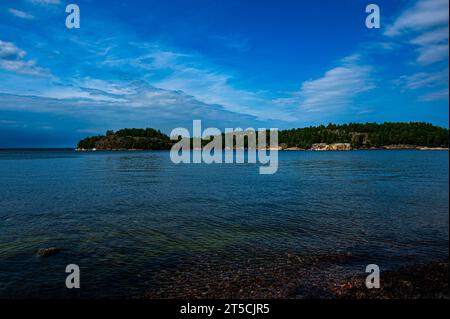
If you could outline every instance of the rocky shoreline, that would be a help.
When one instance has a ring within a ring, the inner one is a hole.
[[[213,256],[190,261],[188,268],[166,269],[154,274],[150,281],[159,284],[149,289],[143,299],[168,299],[172,298],[185,299],[226,298],[241,299],[386,299],[449,298],[448,277],[448,261],[431,262],[424,264],[418,264],[398,269],[382,271],[380,275],[381,289],[368,289],[365,285],[365,279],[367,275],[364,271],[366,263],[359,257],[347,254],[312,256],[305,256],[294,253],[274,254],[267,256],[254,255],[243,258]],[[356,269],[348,266],[357,264]]]
[[[352,147],[350,143],[333,143],[329,144],[325,143],[314,143],[310,149],[304,149],[296,147],[286,147],[280,146],[279,151],[340,151],[363,150],[445,150],[449,151],[449,148],[439,147],[429,147],[414,145],[399,144],[395,145],[386,145],[378,147],[366,147],[356,148]]]
[[[295,151],[305,150],[324,151],[345,151],[357,149],[413,149],[426,150],[449,149],[448,129],[427,123],[416,122],[402,123],[353,123],[337,125],[333,124],[278,130],[277,142],[269,147],[257,148],[262,150]],[[134,150],[169,150],[179,140],[179,136],[170,136],[152,128],[125,128],[117,131],[108,130],[105,135],[89,136],[77,142],[77,150],[81,151],[92,150],[109,150],[113,151]],[[270,141],[269,131],[248,129],[244,131],[240,129],[214,136],[216,142],[221,141],[220,147],[226,149],[236,149],[238,144],[240,148],[249,147],[255,148],[261,136],[265,137],[264,141]],[[211,142],[211,138],[205,139],[194,138],[188,134],[184,137],[189,140],[191,147],[205,146]]]
[[[295,147],[285,147],[281,146],[277,148],[269,148],[263,149],[271,151],[273,150],[282,151],[341,151],[364,150],[410,150],[433,151],[448,151],[450,148],[436,147],[428,147],[413,145],[388,145],[379,147],[361,148],[354,148],[348,143],[334,143],[330,144],[322,143],[316,143],[311,146],[311,148],[307,149]],[[110,148],[100,149],[94,148],[90,149],[80,148],[76,148],[75,151],[82,152],[104,151],[123,152],[134,152],[149,151],[149,150],[133,148],[129,149],[121,148]]]
[[[382,274],[381,285],[380,289],[367,289],[365,286],[365,276],[356,276],[338,284],[332,289],[333,293],[336,298],[351,299],[449,299],[449,266],[448,262],[435,262],[427,264],[405,267],[396,271],[388,271]]]

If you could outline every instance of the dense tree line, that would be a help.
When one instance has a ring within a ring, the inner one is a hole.
[[[92,149],[96,147],[96,143],[104,137],[105,136],[98,135],[100,136],[96,136],[88,137],[83,139],[78,142],[77,147],[80,149]]]
[[[333,124],[287,130],[279,131],[279,143],[284,143],[291,147],[310,148],[313,143],[350,143],[354,148],[371,147],[378,147],[386,145],[395,145],[402,144],[433,147],[448,147],[449,143],[449,130],[426,123],[385,123],[381,124],[373,123],[351,123],[340,125]]]
[[[129,128],[125,128],[116,132],[112,131],[107,131],[105,136],[100,135],[98,136],[88,137],[80,141],[79,142],[77,147],[81,149],[132,149],[155,150],[169,149],[173,144],[169,137],[160,131],[150,128],[143,129]]]
[[[278,139],[280,146],[282,143],[286,147],[296,147],[308,149],[315,143],[350,143],[353,148],[366,148],[400,144],[433,147],[449,147],[449,133],[448,129],[425,123],[350,123],[339,125],[333,124],[285,130],[279,131]],[[149,128],[145,129],[127,128],[116,132],[108,131],[105,136],[98,136],[88,137],[78,142],[78,148],[87,149],[144,149],[148,150],[169,149],[175,141],[171,141],[169,137],[160,131]],[[209,141],[201,141],[204,146]]]

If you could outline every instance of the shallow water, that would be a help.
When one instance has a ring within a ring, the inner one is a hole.
[[[447,151],[418,151],[410,150],[331,152],[279,152],[279,171],[273,175],[258,175],[259,164],[208,164],[175,165],[170,160],[168,152],[95,152],[83,153],[66,150],[1,150],[0,158],[0,297],[138,297],[150,290],[164,290],[175,279],[190,277],[190,273],[208,278],[209,269],[229,269],[230,275],[242,264],[270,263],[286,253],[302,256],[353,256],[334,262],[348,271],[364,271],[364,265],[377,262],[383,270],[404,265],[448,258],[449,176]],[[65,287],[65,266],[71,262],[81,266],[81,290],[69,292]],[[46,258],[36,257],[36,249],[55,246],[62,250],[59,254]]]

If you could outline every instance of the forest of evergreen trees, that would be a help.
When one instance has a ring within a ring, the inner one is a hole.
[[[161,131],[150,128],[144,129],[130,128],[126,128],[115,132],[111,131],[107,131],[105,136],[101,135],[98,136],[88,137],[78,142],[78,149],[132,149],[155,150],[162,150],[169,149],[173,144],[169,137],[161,132]]]
[[[370,147],[379,147],[387,145],[396,145],[400,144],[433,147],[448,147],[449,143],[449,130],[426,123],[385,123],[381,124],[373,123],[351,123],[340,125],[330,124],[326,126],[320,126],[295,129],[281,131],[279,134],[279,144],[284,143],[291,147],[310,148],[313,143],[350,143],[353,148]]]
[[[340,125],[333,124],[285,130],[281,130],[278,135],[279,143],[287,147],[295,147],[309,149],[315,143],[350,143],[352,147],[357,149],[375,147],[380,147],[388,145],[411,145],[427,147],[449,147],[449,130],[444,128],[425,123],[384,123],[380,124],[374,123],[351,123]],[[149,128],[145,129],[127,128],[115,132],[109,131],[104,135],[88,137],[78,143],[78,149],[132,149],[159,150],[170,149],[174,142],[161,131]],[[208,143],[205,140],[202,144]]]

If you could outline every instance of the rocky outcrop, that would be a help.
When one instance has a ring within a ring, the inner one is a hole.
[[[350,143],[334,143],[330,144],[322,143],[316,143],[311,146],[311,150],[318,151],[345,151],[352,150],[352,147]]]
[[[369,135],[368,133],[352,132],[349,133],[351,140],[351,144],[354,145],[359,145],[363,147],[370,143]]]

